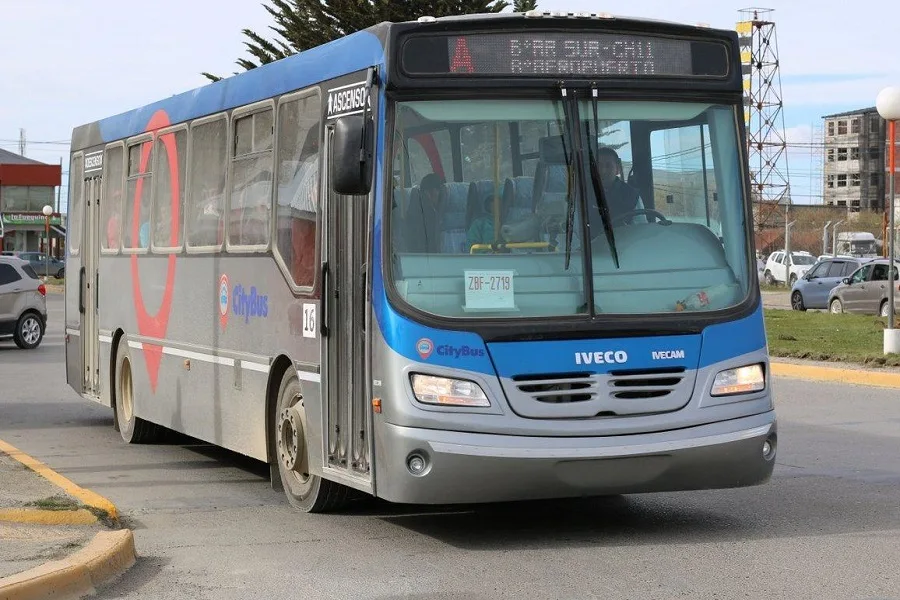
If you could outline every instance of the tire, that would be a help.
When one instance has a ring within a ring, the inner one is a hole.
[[[889,304],[887,300],[886,300],[881,303],[879,312],[879,316],[882,317],[888,317],[889,308]]]
[[[797,280],[797,276],[794,274],[793,273],[790,277],[790,282],[789,280],[790,287],[792,287],[796,284]]]
[[[161,428],[157,425],[134,416],[134,402],[132,368],[132,362],[128,348],[127,342],[124,337],[118,342],[116,356],[114,397],[115,417],[119,432],[125,442],[132,444],[153,442],[160,438]]]
[[[764,275],[765,283],[770,286],[774,286],[776,283],[776,281],[772,275],[770,271],[766,270]]]
[[[807,311],[803,301],[802,294],[798,291],[794,291],[791,295],[791,306],[793,310],[800,311]]]
[[[44,333],[44,324],[41,318],[36,314],[32,312],[25,312],[17,321],[13,336],[14,342],[19,348],[28,350],[36,348],[42,340]]]
[[[63,268],[56,273],[55,278],[58,279],[63,279],[65,274],[65,269]]]
[[[844,312],[843,308],[842,303],[839,298],[835,298],[830,301],[829,306],[829,311],[833,314],[840,314]]]
[[[353,490],[344,486],[309,473],[309,450],[304,432],[308,430],[304,404],[300,384],[295,372],[289,368],[282,377],[271,421],[272,425],[270,433],[272,472],[274,478],[276,469],[282,487],[290,504],[295,508],[306,513],[328,512],[341,508],[351,499]]]

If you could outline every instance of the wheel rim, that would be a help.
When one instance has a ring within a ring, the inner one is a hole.
[[[831,312],[835,314],[839,314],[841,311],[841,306],[839,302],[839,301],[834,300],[831,304]]]
[[[802,309],[803,305],[801,296],[799,292],[795,292],[792,296],[792,307],[796,310]]]
[[[22,336],[25,342],[29,345],[33,345],[37,343],[40,337],[40,325],[35,317],[27,317],[23,323],[22,328]]]
[[[307,425],[304,404],[300,393],[294,393],[284,404],[284,408],[279,412],[276,443],[278,456],[287,485],[292,495],[302,498],[309,494],[314,482],[313,478],[309,473],[309,460],[306,445],[305,432]]]
[[[883,303],[881,307],[880,316],[883,317],[887,317],[888,315],[888,305],[887,303]]]
[[[125,358],[122,363],[121,368],[121,388],[118,393],[121,399],[121,403],[122,415],[126,423],[131,421],[133,417],[133,398],[132,375],[129,358]]]

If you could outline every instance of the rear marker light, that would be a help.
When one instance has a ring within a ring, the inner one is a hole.
[[[46,296],[46,288],[44,284],[40,284],[38,287],[38,291],[42,296]]]

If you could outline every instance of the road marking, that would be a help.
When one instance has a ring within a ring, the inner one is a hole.
[[[51,469],[44,463],[26,454],[4,441],[0,439],[0,450],[9,456],[64,490],[69,495],[79,500],[85,505],[105,511],[113,521],[118,519],[118,512],[114,504],[107,499],[92,491],[81,487]]]
[[[818,381],[827,381],[846,384],[852,384],[888,388],[900,389],[900,373],[886,373],[869,370],[860,370],[781,363],[770,360],[772,375],[784,377]]]

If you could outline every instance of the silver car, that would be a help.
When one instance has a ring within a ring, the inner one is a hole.
[[[889,282],[888,259],[878,259],[865,264],[858,269],[849,277],[843,279],[842,283],[830,291],[829,295],[828,306],[831,313],[840,313],[847,312],[879,315],[884,317],[888,315]],[[900,289],[895,294],[895,313],[900,309]],[[897,263],[893,274],[895,287],[899,284]]]
[[[46,289],[33,268],[25,261],[15,257],[0,256],[0,339],[12,337],[17,346],[24,349],[33,349],[39,345],[43,337],[47,322]]]

